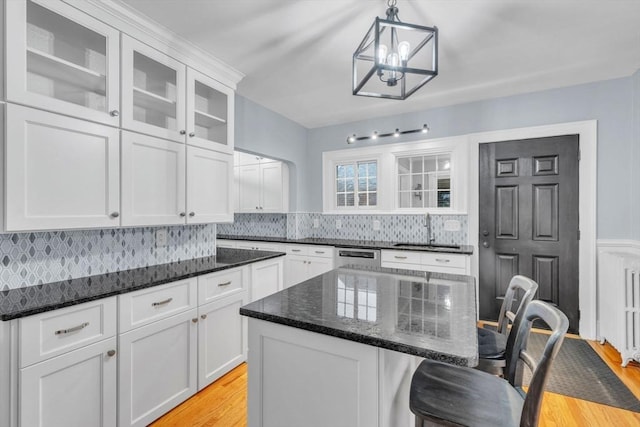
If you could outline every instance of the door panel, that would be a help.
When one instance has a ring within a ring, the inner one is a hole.
[[[484,144],[480,146],[480,288],[479,294],[481,319],[496,320],[504,294],[512,275],[521,274],[536,280],[540,286],[537,297],[555,303],[570,319],[570,330],[577,331],[579,318],[578,309],[578,155],[579,143],[577,135]]]

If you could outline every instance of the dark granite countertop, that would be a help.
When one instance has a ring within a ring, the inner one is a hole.
[[[285,255],[284,253],[222,248],[218,248],[216,256],[206,257],[104,274],[9,290],[0,292],[0,320],[5,321],[112,296],[209,273],[232,268]]]
[[[349,266],[336,269],[249,304],[239,309],[242,315],[392,350],[463,366],[476,366],[478,357],[476,323],[475,281],[469,276],[368,267]]]
[[[455,248],[449,247],[438,247],[412,246],[412,243],[407,246],[403,246],[399,243],[395,242],[371,241],[359,240],[337,239],[314,238],[296,239],[290,239],[282,237],[245,236],[225,235],[217,235],[218,240],[219,239],[257,241],[266,242],[299,244],[320,245],[326,245],[344,248],[371,249],[383,249],[406,250],[446,253],[471,255],[473,252],[473,246],[469,245],[461,245]]]

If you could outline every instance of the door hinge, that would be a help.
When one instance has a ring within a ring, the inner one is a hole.
[[[581,240],[581,232],[579,229],[577,232],[577,239],[580,240]]]
[[[582,160],[581,159],[581,150],[578,150],[578,161]]]

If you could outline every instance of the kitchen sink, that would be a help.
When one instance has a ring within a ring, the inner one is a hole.
[[[409,243],[398,243],[393,245],[394,247],[405,248],[414,248],[435,249],[459,249],[462,247],[459,245],[435,244],[410,243]]]

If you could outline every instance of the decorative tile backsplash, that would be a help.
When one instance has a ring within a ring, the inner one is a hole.
[[[155,233],[157,229],[153,227],[25,233],[0,235],[0,290],[4,290],[93,275],[213,255],[215,255],[216,224],[180,226],[167,227],[168,241],[165,247],[155,247]]]
[[[235,214],[234,223],[218,225],[219,234],[245,236],[286,237],[292,239],[313,238],[320,238],[424,243],[428,242],[428,229],[425,225],[425,216],[419,214],[401,215],[362,214],[354,215],[311,213],[291,213],[287,214]],[[466,215],[430,215],[432,237],[436,243],[447,244],[466,244],[468,239],[468,224]],[[447,220],[459,221],[460,225],[460,231],[446,231],[444,225]],[[374,230],[373,226],[374,221],[380,221],[380,230]],[[318,228],[313,228],[314,220],[317,220]],[[341,228],[337,228],[336,221],[340,221]]]

